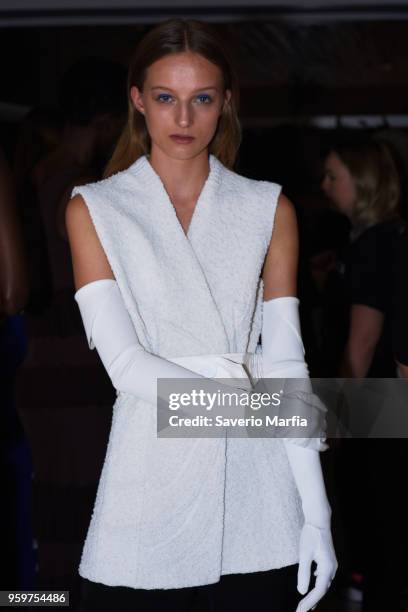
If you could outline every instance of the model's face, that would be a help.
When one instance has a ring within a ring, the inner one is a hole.
[[[152,155],[156,146],[163,153],[174,159],[191,159],[207,148],[216,131],[219,118],[225,105],[229,103],[231,94],[230,90],[223,91],[222,73],[218,67],[200,55],[190,52],[166,55],[148,68],[142,92],[135,86],[131,87],[130,94],[134,105],[144,116],[151,139]],[[172,135],[193,136],[192,140],[187,143],[178,142]]]
[[[325,161],[324,168],[324,177],[321,186],[324,192],[340,212],[351,219],[356,199],[356,190],[354,180],[349,170],[336,153],[330,152]]]

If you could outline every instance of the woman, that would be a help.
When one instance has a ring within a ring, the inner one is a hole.
[[[12,316],[20,312],[26,304],[28,296],[27,267],[26,253],[22,234],[21,225],[15,200],[15,186],[10,168],[2,149],[0,149],[0,214],[1,218],[0,229],[0,259],[1,263],[0,284],[0,327],[4,324],[7,316]]]
[[[392,377],[396,375],[392,344],[391,319],[394,291],[395,246],[403,227],[399,212],[399,178],[393,159],[385,144],[373,141],[354,145],[342,144],[332,148],[325,160],[325,173],[321,188],[340,212],[347,216],[351,223],[350,245],[345,256],[344,267],[349,312],[348,335],[339,375],[355,377]]]
[[[21,427],[15,408],[14,395],[15,375],[26,351],[25,332],[22,317],[20,313],[27,303],[28,289],[26,248],[21,227],[21,222],[16,204],[15,185],[10,167],[2,148],[0,146],[0,394],[0,477],[3,484],[3,501],[0,507],[1,523],[0,536],[9,561],[2,574],[3,584],[15,585],[14,588],[21,588],[23,545],[25,548],[24,553],[30,555],[31,543],[24,514],[24,507],[20,495],[23,491],[23,480],[25,476],[26,492],[30,476],[27,458],[28,450],[23,438]],[[18,541],[19,548],[15,547]]]
[[[343,144],[333,147],[325,159],[325,172],[322,187],[337,209],[347,216],[351,223],[350,244],[344,256],[344,276],[348,315],[346,341],[339,376],[354,378],[387,378],[396,376],[393,330],[396,307],[396,245],[400,243],[404,225],[399,215],[399,177],[393,160],[386,144],[374,141],[352,144]],[[406,439],[357,439],[343,440],[338,459],[340,486],[345,520],[348,524],[353,569],[363,572],[363,611],[368,612],[387,609],[399,609],[399,598],[405,581],[404,570],[406,563],[404,533],[406,507],[405,492]],[[381,411],[386,407],[383,397],[378,396]],[[372,391],[382,388],[373,384]]]
[[[241,135],[237,115],[237,83],[228,55],[218,35],[204,23],[175,19],[159,24],[140,41],[128,70],[129,109],[128,122],[101,182],[75,188],[66,213],[78,302],[90,347],[96,347],[118,393],[108,449],[80,568],[84,583],[83,610],[120,609],[178,610],[246,610],[251,605],[259,609],[294,611],[300,593],[308,591],[312,559],[318,563],[316,585],[295,609],[300,612],[311,609],[326,592],[337,568],[330,530],[330,508],[325,492],[318,451],[327,448],[321,438],[297,441],[213,438],[159,440],[154,406],[159,396],[157,381],[161,378],[212,380],[218,376],[225,381],[212,387],[247,393],[257,375],[307,377],[299,331],[295,282],[297,262],[297,230],[293,207],[276,184],[243,178],[232,171]],[[262,360],[257,345],[261,330],[264,341]]]
[[[406,278],[406,274],[408,262],[408,228],[406,226],[399,239],[396,249],[395,291],[395,298],[393,318],[393,335],[394,353],[399,377],[404,378],[408,378],[408,328],[406,318],[406,313],[408,309],[408,290]]]

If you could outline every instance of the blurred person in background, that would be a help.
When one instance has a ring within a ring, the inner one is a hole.
[[[398,375],[402,378],[408,378],[408,325],[407,321],[408,305],[408,278],[407,274],[408,266],[408,229],[406,226],[398,241],[396,248],[395,290],[393,325],[393,339],[394,353],[398,371]]]
[[[29,310],[26,314],[28,341],[27,356],[16,380],[16,394],[19,415],[31,447],[34,467],[33,492],[33,520],[38,549],[37,589],[70,590],[70,603],[74,607],[78,593],[78,576],[76,570],[106,446],[112,413],[111,408],[114,393],[97,354],[89,351],[80,316],[73,299],[74,285],[70,256],[64,221],[65,209],[72,186],[101,178],[104,165],[111,154],[123,120],[123,113],[126,109],[125,70],[121,65],[107,59],[88,57],[74,63],[62,77],[59,90],[59,102],[62,124],[54,123],[60,135],[56,146],[51,146],[44,156],[32,166],[26,164],[26,189],[19,191],[21,200],[25,193],[38,213],[31,212],[38,221],[37,231],[30,244],[32,251],[36,243],[41,245],[42,255],[29,252],[36,260],[31,279],[33,283]],[[21,202],[22,209],[27,208],[27,202]]]
[[[61,112],[49,108],[33,107],[24,117],[19,125],[13,151],[13,167],[16,189],[16,198],[22,223],[23,233],[27,251],[30,255],[27,262],[28,266],[28,275],[29,293],[25,308],[25,315],[38,315],[49,305],[52,298],[52,285],[50,264],[46,238],[38,201],[38,190],[40,186],[42,177],[36,173],[36,168],[40,160],[47,157],[52,151],[56,149],[61,138],[62,126]]]
[[[28,294],[26,255],[23,241],[20,221],[16,205],[15,187],[12,173],[4,153],[0,147],[0,213],[1,217],[0,230],[0,324],[4,323],[6,317],[19,313],[25,306]]]
[[[322,189],[337,209],[348,218],[351,224],[350,241],[339,268],[344,280],[345,302],[348,306],[347,336],[339,371],[341,377],[358,378],[397,377],[392,334],[395,303],[396,246],[404,229],[404,223],[399,213],[400,195],[399,175],[391,154],[386,144],[372,140],[352,144],[344,142],[332,147],[325,159],[325,170]],[[363,576],[363,612],[400,610],[401,595],[406,579],[405,515],[406,511],[405,474],[407,455],[406,439],[343,439],[337,457],[340,500],[348,530],[353,569]]]
[[[13,396],[13,382],[16,370],[22,359],[25,348],[23,328],[20,313],[25,306],[28,295],[27,260],[20,220],[16,204],[15,186],[10,166],[2,149],[0,147],[0,395],[0,481],[2,485],[2,503],[0,507],[0,530],[3,554],[8,559],[0,578],[2,588],[21,588],[22,583],[27,586],[25,570],[26,555],[31,549],[31,537],[27,517],[24,513],[28,511],[23,502],[24,491],[23,482],[24,478],[23,459],[27,451],[22,434],[22,430],[15,410]],[[25,473],[26,481],[31,477],[29,468]]]
[[[335,205],[351,222],[350,244],[345,254],[344,268],[346,296],[350,306],[349,315],[349,331],[340,369],[340,375],[352,377],[395,376],[396,372],[392,346],[391,319],[393,292],[393,275],[395,267],[395,256],[394,245],[404,226],[399,210],[399,178],[391,155],[385,144],[372,141],[353,145],[344,144],[332,149],[326,158],[324,179],[322,185],[324,192]]]

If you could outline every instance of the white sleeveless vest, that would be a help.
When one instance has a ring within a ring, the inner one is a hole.
[[[190,587],[218,582],[222,574],[264,571],[297,563],[300,533],[304,520],[300,499],[282,440],[269,438],[157,438],[157,408],[130,394],[119,393],[114,405],[111,432],[79,571],[82,577],[107,585],[149,589]],[[271,237],[280,185],[246,178],[227,169],[215,156],[209,155],[210,171],[199,198],[186,236],[162,182],[145,155],[127,169],[99,182],[73,188],[72,195],[81,194],[87,205],[96,230],[117,281],[141,344],[150,352],[171,360],[197,355],[241,353],[249,370],[256,352],[262,324],[263,283],[260,274]],[[249,371],[255,379],[258,372]]]

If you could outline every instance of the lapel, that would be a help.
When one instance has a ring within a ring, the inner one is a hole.
[[[161,270],[160,279],[162,300],[172,312],[171,318],[176,317],[183,325],[183,331],[200,338],[203,351],[211,353],[222,353],[230,351],[229,340],[215,292],[215,284],[210,284],[208,278],[210,276],[208,250],[212,248],[217,233],[215,225],[217,208],[221,205],[220,190],[223,174],[226,170],[216,157],[210,154],[209,159],[210,171],[197,201],[187,234],[178,220],[175,209],[160,178],[151,165],[146,156],[140,157],[128,170],[130,174],[138,178],[138,185],[135,191],[136,197],[141,183],[145,189],[143,201],[144,217],[152,247],[151,251],[156,254],[156,268]],[[218,261],[219,275],[222,275],[223,261]],[[138,210],[142,212],[138,202]]]

